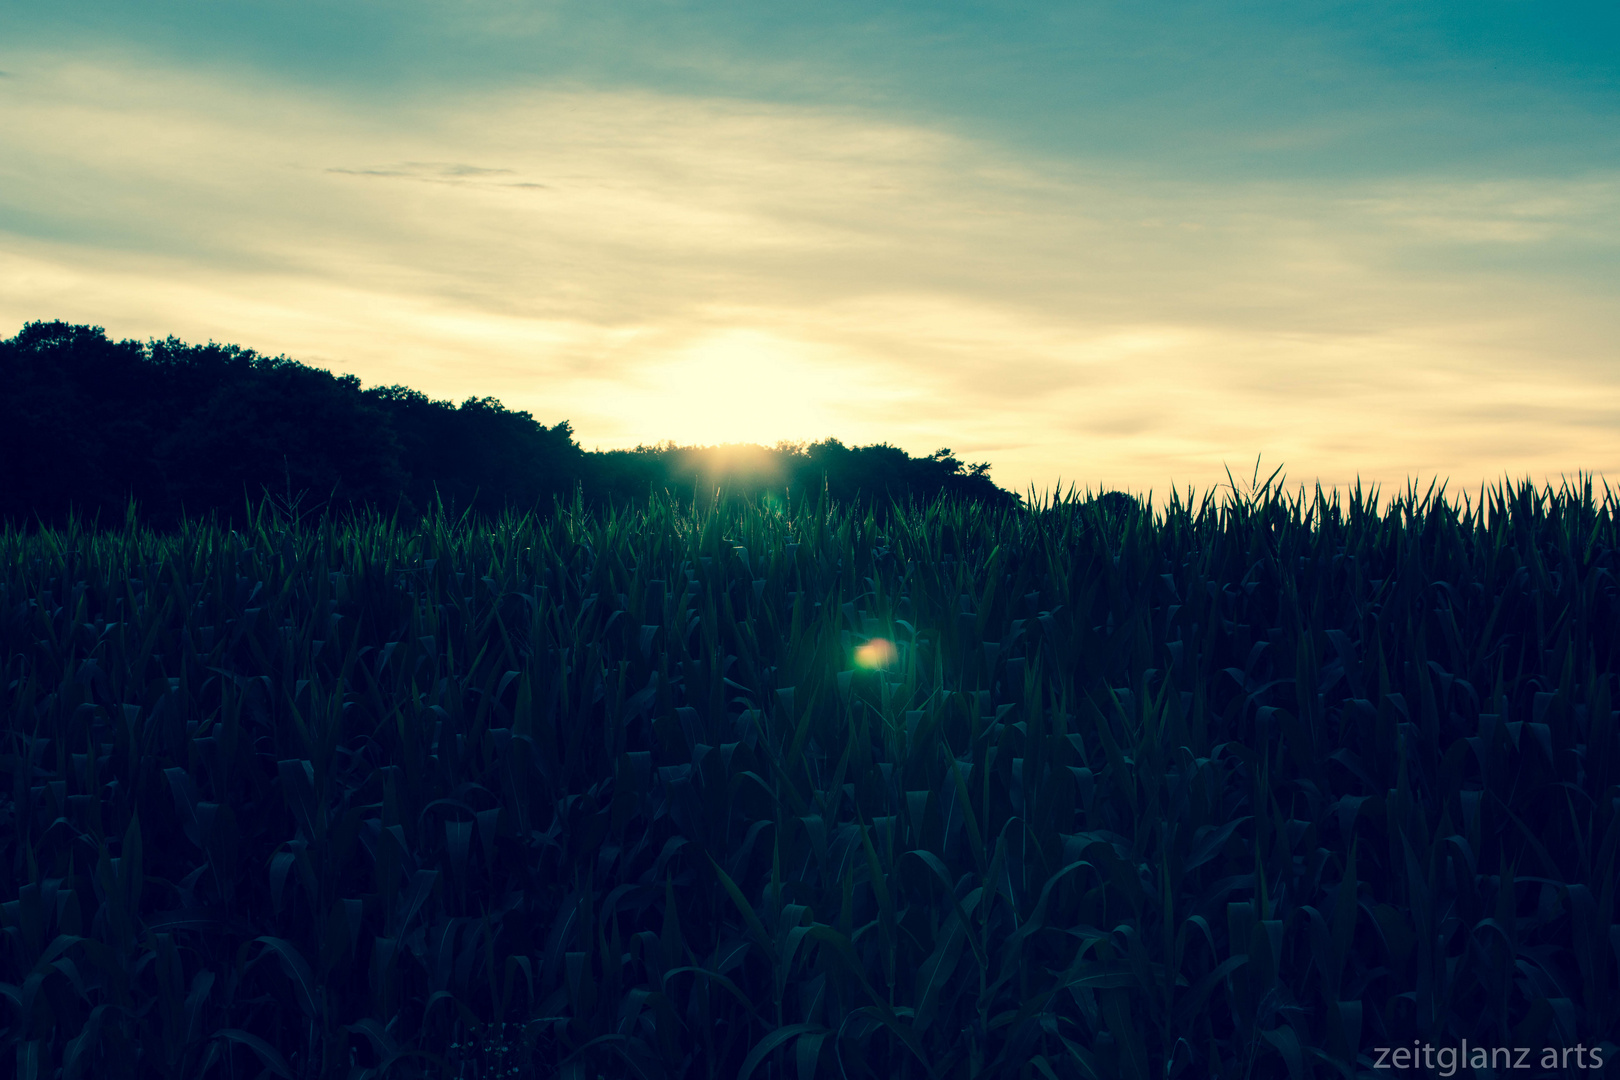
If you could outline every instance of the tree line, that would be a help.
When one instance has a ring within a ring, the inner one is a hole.
[[[643,446],[632,450],[584,451],[566,420],[549,426],[490,397],[469,397],[458,406],[397,384],[363,389],[359,379],[235,345],[109,339],[102,327],[37,320],[0,344],[0,518],[14,525],[62,524],[71,514],[106,525],[122,519],[132,502],[147,523],[170,527],[184,517],[241,518],[248,504],[270,495],[289,505],[421,514],[441,503],[449,512],[494,516],[505,510],[548,510],[559,500],[598,505],[642,499],[661,490],[683,499],[712,497],[718,489],[750,497],[799,499],[819,497],[884,506],[948,494],[1002,506],[1019,500],[990,481],[987,464],[966,465],[946,449],[921,458],[886,444],[850,447],[835,439],[806,444],[713,447]]]

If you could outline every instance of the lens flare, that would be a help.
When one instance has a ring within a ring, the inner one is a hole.
[[[869,669],[879,669],[891,666],[898,661],[898,650],[892,641],[882,638],[874,638],[855,649],[855,662],[858,667]]]

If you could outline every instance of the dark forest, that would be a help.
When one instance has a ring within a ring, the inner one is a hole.
[[[248,504],[269,496],[306,511],[369,508],[412,515],[443,505],[450,514],[548,510],[558,500],[597,506],[667,492],[680,499],[720,491],[771,499],[830,498],[882,507],[950,494],[993,505],[1016,503],[1019,497],[994,486],[987,464],[966,465],[945,448],[920,458],[888,444],[850,447],[837,440],[775,446],[680,447],[670,444],[625,450],[586,451],[565,419],[548,425],[491,397],[470,396],[458,406],[397,384],[363,389],[359,379],[233,344],[111,340],[100,327],[39,320],[0,345],[0,460],[0,518],[17,525],[65,523],[70,513],[105,524],[122,519],[132,500],[141,520],[165,528],[188,516],[215,514],[228,521],[244,517]]]

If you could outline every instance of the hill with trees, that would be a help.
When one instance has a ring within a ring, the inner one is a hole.
[[[884,505],[950,494],[999,506],[1019,500],[990,481],[986,464],[965,465],[946,449],[921,458],[885,444],[850,448],[834,438],[811,444],[706,447],[644,446],[632,450],[584,451],[566,420],[549,426],[490,397],[470,397],[458,405],[397,384],[363,389],[359,379],[235,345],[109,339],[101,327],[31,321],[0,347],[0,518],[17,525],[64,522],[70,512],[106,523],[122,518],[132,498],[142,518],[160,526],[212,512],[232,520],[267,493],[301,505],[422,513],[440,499],[448,510],[492,516],[506,510],[548,509],[558,500],[626,501],[664,490],[682,498],[727,492],[763,498],[813,499],[823,490],[839,501]]]

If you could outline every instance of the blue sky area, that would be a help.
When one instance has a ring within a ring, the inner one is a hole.
[[[6,17],[9,61],[80,48],[136,50],[161,63],[227,73],[244,68],[350,98],[359,106],[393,97],[559,83],[801,104],[875,108],[918,122],[945,123],[1043,155],[1105,158],[1208,175],[1357,176],[1465,169],[1556,176],[1571,169],[1613,167],[1620,152],[1614,124],[1620,97],[1620,6],[1594,3],[1358,3],[819,4],[222,3],[56,4]]]
[[[991,463],[1001,484],[1206,488],[1260,453],[1297,481],[1548,478],[1587,469],[1620,481],[1620,257],[1620,7],[1573,3],[780,4],[258,3],[7,5],[0,36],[0,333],[39,317],[94,322],[121,336],[215,337],[451,397],[492,393],[549,421],[571,418],[585,445],[820,438],[896,442],[919,454],[943,445]]]

